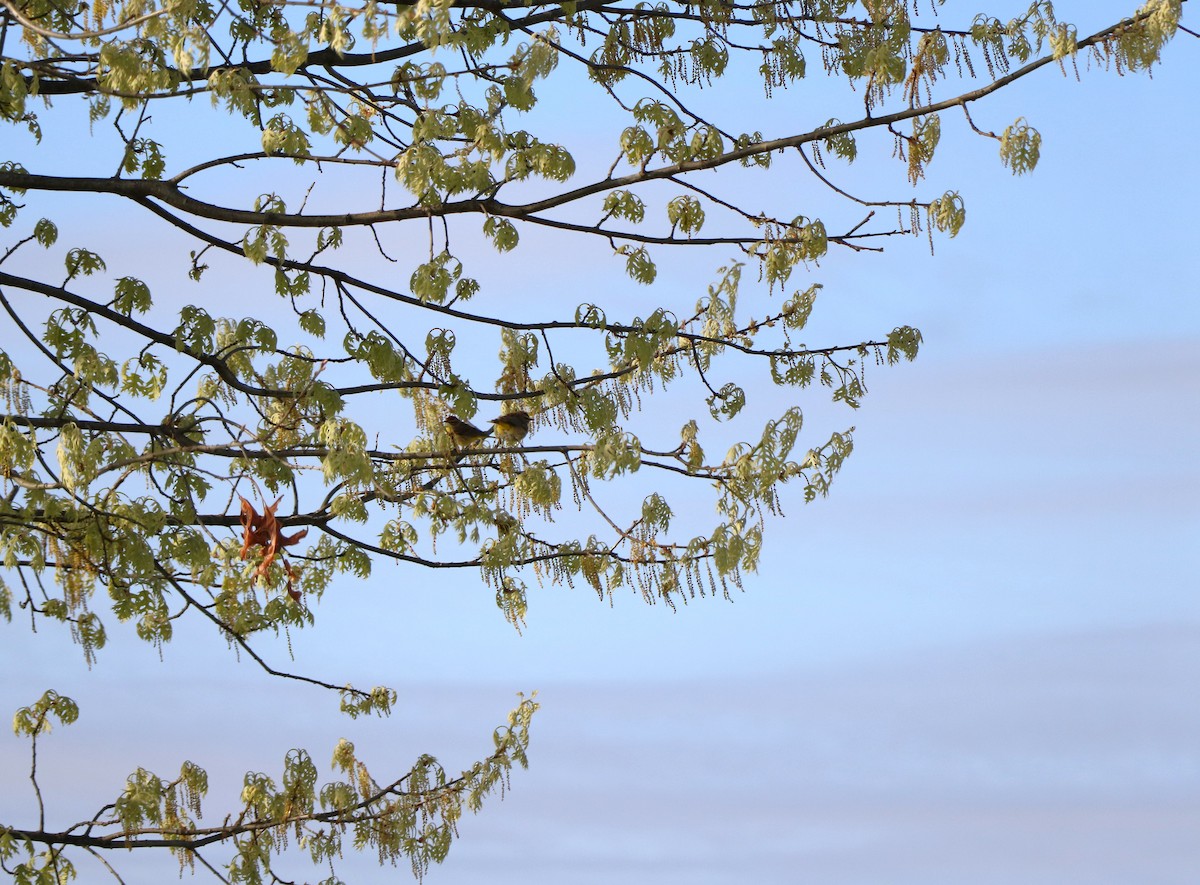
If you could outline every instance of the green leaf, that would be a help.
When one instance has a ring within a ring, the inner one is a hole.
[[[88,275],[107,269],[105,263],[99,255],[88,250],[80,248],[70,249],[65,260],[68,279],[73,279],[81,274]]]
[[[932,201],[929,205],[927,213],[930,224],[937,230],[949,232],[951,237],[956,236],[965,222],[965,208],[962,198],[957,192],[949,191],[943,196]]]
[[[703,226],[705,219],[705,213],[703,207],[697,199],[687,195],[683,195],[673,199],[667,204],[668,219],[672,226],[673,231],[677,228],[689,236],[699,231]]]
[[[1021,175],[1034,170],[1040,155],[1041,137],[1037,130],[1030,127],[1023,117],[1004,130],[1001,140],[1000,155],[1004,165],[1012,170],[1015,175]]]
[[[617,253],[626,255],[626,271],[630,278],[641,284],[646,285],[653,283],[657,275],[657,269],[648,252],[644,247],[633,249],[626,247],[621,247]]]
[[[42,218],[36,224],[34,230],[34,235],[37,242],[44,247],[48,248],[54,244],[57,240],[58,234],[58,230],[56,225],[48,219]]]
[[[519,235],[514,225],[508,220],[489,216],[484,222],[483,231],[492,241],[497,251],[502,253],[510,251],[516,247],[519,241]]]
[[[326,327],[325,321],[322,315],[314,309],[310,309],[301,313],[299,317],[299,324],[304,331],[319,338],[324,338]]]
[[[149,287],[142,281],[129,276],[118,279],[115,289],[114,309],[130,317],[134,313],[145,313],[150,307],[152,302]]]

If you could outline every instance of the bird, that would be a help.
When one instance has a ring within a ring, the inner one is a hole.
[[[443,420],[443,426],[457,448],[465,448],[475,445],[492,434],[491,430],[484,431],[452,414],[447,414]]]
[[[520,443],[525,437],[530,429],[531,419],[530,415],[524,411],[517,411],[504,414],[490,421],[498,441],[513,444]]]

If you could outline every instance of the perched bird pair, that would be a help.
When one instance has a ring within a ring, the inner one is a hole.
[[[443,420],[444,428],[457,448],[467,448],[475,445],[494,433],[498,440],[505,443],[513,444],[521,442],[529,431],[531,419],[526,411],[517,411],[502,415],[490,421],[493,426],[490,430],[482,430],[452,414],[447,414]]]

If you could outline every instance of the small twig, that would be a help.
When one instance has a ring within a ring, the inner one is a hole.
[[[39,717],[37,724],[32,731],[31,744],[31,762],[30,779],[35,792],[38,808],[39,829],[45,830],[45,811],[43,799],[37,779],[37,743],[38,735],[47,715],[44,711]]]
[[[972,130],[979,135],[993,139],[1000,140],[1000,136],[993,132],[980,129],[974,122],[971,116],[966,101],[960,105],[965,115],[967,122]]]

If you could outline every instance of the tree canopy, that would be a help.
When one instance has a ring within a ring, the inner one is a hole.
[[[399,2],[144,0],[0,0],[0,116],[7,125],[0,179],[3,422],[0,426],[0,616],[69,630],[89,664],[99,663],[114,619],[162,649],[181,619],[198,620],[269,674],[336,694],[347,715],[387,715],[397,695],[260,655],[255,637],[312,628],[343,576],[366,578],[377,563],[477,572],[502,617],[524,630],[534,584],[589,587],[605,602],[627,593],[670,606],[739,590],[788,500],[823,497],[853,447],[853,427],[806,428],[799,392],[859,408],[867,369],[916,357],[922,336],[910,326],[870,331],[851,341],[810,341],[822,257],[955,236],[965,222],[969,188],[927,194],[924,180],[946,124],[995,142],[1000,162],[1020,176],[1036,166],[1042,137],[1029,119],[991,120],[987,97],[1046,68],[1071,77],[1149,71],[1182,26],[1183,0],[1153,0],[1093,33],[1082,33],[1045,0],[997,16],[937,0],[806,0],[670,2],[466,0]],[[251,773],[220,824],[199,819],[207,774],[190,760],[172,777],[138,769],[93,818],[62,830],[47,826],[35,769],[38,735],[79,715],[76,701],[48,689],[15,714],[14,729],[31,740],[40,821],[0,821],[0,864],[18,881],[62,881],[85,862],[111,867],[105,849],[170,849],[183,865],[232,882],[271,881],[288,846],[328,869],[351,847],[410,862],[418,877],[448,853],[458,818],[507,785],[511,767],[524,764],[536,700],[522,697],[484,760],[456,775],[424,756],[405,772],[370,773],[348,741],[335,747],[329,782],[306,751],[293,750],[278,777]],[[155,220],[153,239],[97,252],[98,233],[130,209]],[[597,286],[585,271],[601,255],[624,270],[624,287]],[[772,413],[781,387],[793,405]]]

